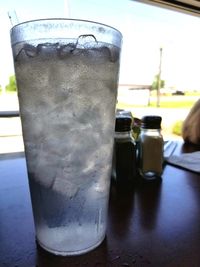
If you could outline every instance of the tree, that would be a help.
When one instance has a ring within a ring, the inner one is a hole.
[[[9,77],[9,83],[10,84],[6,85],[6,91],[17,91],[17,87],[16,82],[15,75],[13,75]]]
[[[165,83],[165,81],[163,80],[161,80],[161,70],[160,68],[159,74],[156,75],[153,82],[152,87],[153,90],[154,88],[157,92],[157,107],[160,107],[160,89],[164,87]]]
[[[154,80],[152,84],[152,90],[157,90],[159,86],[158,82],[159,84],[159,74],[157,74],[156,76],[155,74]],[[160,88],[163,88],[165,85],[165,81],[164,80],[160,80]]]

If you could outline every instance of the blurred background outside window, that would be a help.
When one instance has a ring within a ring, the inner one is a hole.
[[[0,54],[0,112],[11,111],[16,111],[19,109],[16,91],[16,87],[10,43],[9,32],[12,26],[19,22],[35,19],[61,17],[82,19],[95,21],[110,25],[121,31],[123,35],[123,43],[120,72],[118,94],[118,103],[116,107],[132,111],[133,117],[141,118],[143,115],[153,114],[161,115],[163,119],[162,126],[163,135],[165,139],[180,139],[181,124],[194,103],[200,97],[200,80],[199,76],[200,62],[200,37],[199,33],[200,23],[199,17],[143,3],[139,1],[121,0],[116,1],[112,0],[72,0],[42,1],[36,0],[31,3],[24,0],[15,1],[11,0],[6,1],[0,0],[0,17],[1,31]],[[0,117],[0,154],[11,152],[23,151],[23,146],[20,119],[19,117],[5,118]]]

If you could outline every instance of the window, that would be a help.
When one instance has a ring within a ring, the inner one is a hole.
[[[199,8],[199,1],[173,1],[151,0],[138,1],[120,0],[116,1],[112,0],[108,1],[89,0],[85,1],[80,0],[50,1],[45,0],[41,3],[36,1],[31,5],[21,0],[16,3],[14,0],[9,2],[5,1],[2,5],[0,11],[0,23],[4,26],[1,33],[3,42],[0,42],[0,83],[1,87],[0,98],[0,112],[5,111],[18,111],[18,105],[17,96],[15,92],[5,92],[5,88],[9,83],[9,78],[14,74],[12,58],[9,35],[9,31],[12,25],[19,21],[49,17],[67,17],[98,21],[112,26],[120,30],[123,35],[123,44],[119,82],[118,107],[131,110],[134,116],[139,118],[148,114],[160,114],[163,118],[163,131],[165,138],[176,138],[177,136],[172,135],[172,127],[178,122],[184,119],[195,101],[200,97],[200,81],[199,77],[200,61],[200,37],[199,33],[200,23],[199,17],[197,16]],[[20,119],[16,117],[12,118],[1,118],[0,140],[1,154],[3,145],[7,149],[10,143],[10,150],[14,149],[14,142],[16,145],[16,150],[23,150],[23,145],[21,135]],[[160,86],[159,102],[160,108],[155,107],[158,103],[156,85],[159,81]],[[185,13],[175,11],[177,7],[172,2],[176,4],[182,2],[181,8]],[[164,4],[167,9],[161,8]],[[169,7],[175,9],[170,11]],[[10,12],[10,19],[7,12]],[[151,3],[151,5],[145,3]]]

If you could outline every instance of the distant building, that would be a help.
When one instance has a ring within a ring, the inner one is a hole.
[[[144,90],[146,89],[151,90],[151,87],[153,86],[149,85],[144,85],[138,84],[140,85],[136,84],[119,84],[119,88],[125,88],[131,90]]]
[[[148,106],[150,101],[150,95],[151,85],[145,85],[127,84],[119,84],[118,89],[118,102],[130,105],[141,105]]]

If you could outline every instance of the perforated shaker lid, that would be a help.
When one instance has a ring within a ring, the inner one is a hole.
[[[145,129],[161,129],[161,124],[162,118],[160,116],[156,116],[153,115],[149,116],[144,116],[142,119],[141,127]]]
[[[131,131],[132,127],[132,118],[129,116],[121,115],[123,116],[117,116],[116,119],[115,130],[116,132],[120,132]]]

